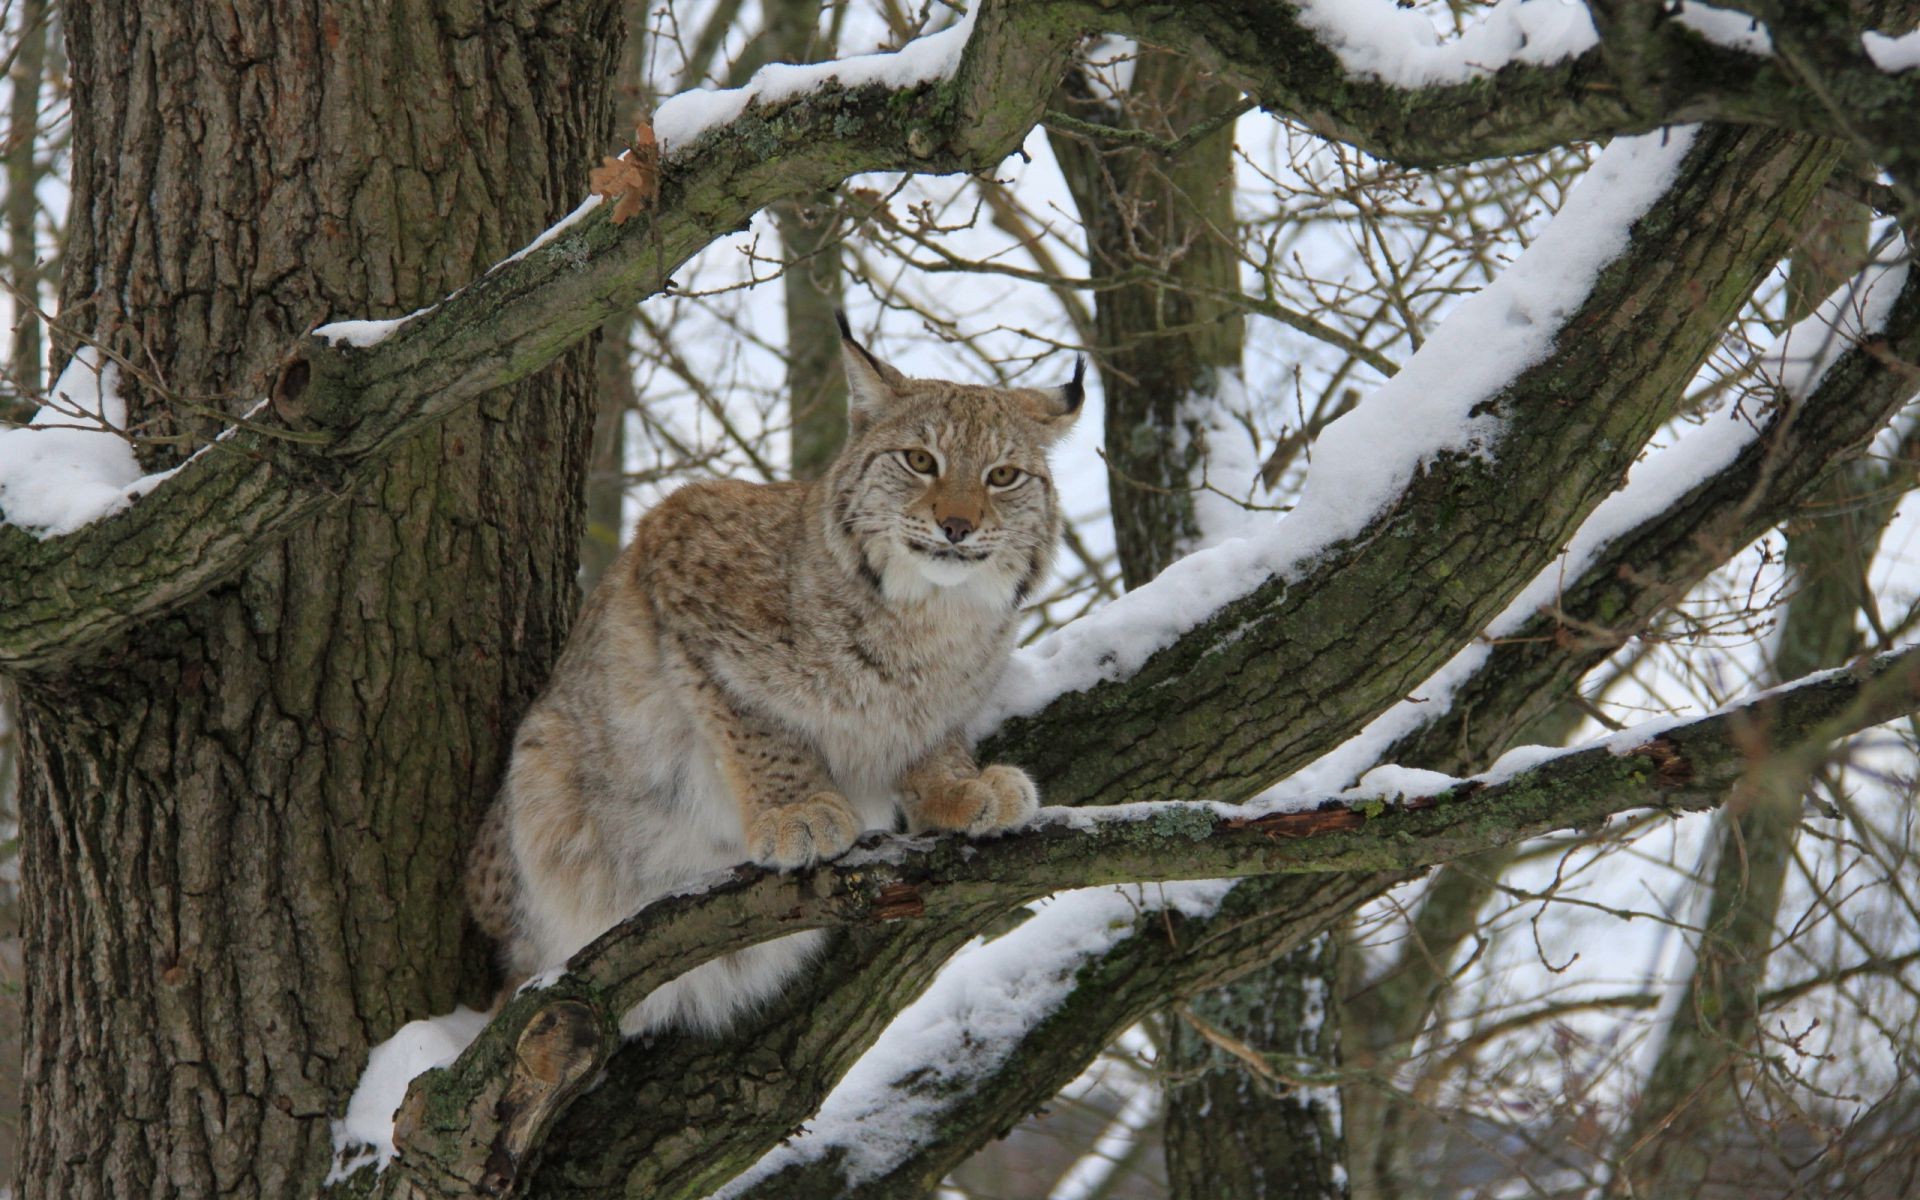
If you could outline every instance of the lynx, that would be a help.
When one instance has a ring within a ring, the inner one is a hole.
[[[850,438],[818,482],[766,484],[720,481],[683,486],[647,514],[586,604],[548,686],[519,726],[506,779],[483,827],[468,873],[468,897],[479,925],[501,942],[512,978],[557,965],[611,925],[707,872],[747,860],[793,869],[842,854],[863,830],[895,828],[986,833],[1022,823],[1038,805],[1035,785],[1015,766],[976,766],[963,731],[1004,669],[1022,603],[1046,576],[1062,523],[1045,453],[1079,414],[1084,363],[1057,389],[1004,389],[908,378],[855,342],[841,316],[842,356],[849,387]],[[799,934],[733,954],[687,972],[626,1015],[629,1034],[674,1025],[714,1031],[775,992],[817,946],[820,934]]]

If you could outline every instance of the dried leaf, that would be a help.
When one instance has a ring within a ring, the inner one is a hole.
[[[602,166],[592,170],[590,180],[593,193],[617,201],[610,219],[617,226],[651,208],[658,199],[660,184],[660,159],[658,143],[651,125],[643,119],[637,126],[633,146],[620,156],[604,158]]]

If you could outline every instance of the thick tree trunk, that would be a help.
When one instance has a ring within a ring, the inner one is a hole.
[[[309,1195],[327,1165],[331,1131],[372,1043],[406,1020],[485,995],[488,953],[460,913],[461,857],[476,815],[488,799],[515,717],[541,682],[574,607],[579,492],[590,424],[586,358],[579,354],[403,448],[372,483],[256,561],[241,577],[78,671],[22,681],[24,887],[27,974],[26,1196]],[[261,395],[284,348],[317,320],[404,313],[471,279],[580,198],[588,165],[607,143],[611,66],[620,41],[612,2],[585,0],[488,16],[431,3],[201,5],[74,0],[66,12],[74,81],[74,202],[62,308],[143,371],[127,385],[133,418],[157,433],[211,428],[186,401],[237,412]]]
[[[1340,1062],[1340,1029],[1335,987],[1341,938],[1327,931],[1230,984],[1196,996],[1171,1024],[1165,1141],[1171,1195],[1212,1200],[1317,1200],[1346,1194],[1346,1149],[1340,1097],[1327,1070]],[[1268,1070],[1257,1069],[1247,1059],[1249,1051],[1268,1061]]]
[[[1242,310],[1226,298],[1240,291],[1233,200],[1233,140],[1230,124],[1171,155],[1124,139],[1150,135],[1168,145],[1237,108],[1240,92],[1202,72],[1192,60],[1161,50],[1140,51],[1124,107],[1117,109],[1072,80],[1060,96],[1069,107],[1117,130],[1113,144],[1055,132],[1050,139],[1086,229],[1090,279],[1095,283],[1095,352],[1105,403],[1105,448],[1118,553],[1127,587],[1139,586],[1203,540],[1194,494],[1207,481],[1207,415],[1237,386],[1244,335]]]

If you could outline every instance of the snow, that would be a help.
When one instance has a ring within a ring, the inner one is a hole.
[[[1771,54],[1773,49],[1769,32],[1763,24],[1748,14],[1687,0],[1673,15],[1680,24],[1698,33],[1707,40],[1721,46],[1763,56]]]
[[[1650,454],[1632,468],[1624,486],[1594,509],[1553,564],[1544,569],[1489,625],[1482,640],[1466,647],[1417,689],[1414,698],[1385,711],[1357,735],[1263,795],[1260,802],[1334,792],[1378,761],[1388,746],[1424,725],[1434,713],[1447,711],[1452,693],[1478,670],[1488,656],[1487,640],[1514,635],[1545,606],[1554,604],[1567,580],[1577,579],[1615,540],[1673,507],[1690,489],[1731,463],[1762,431],[1753,416],[1730,406],[1712,414],[1665,449]],[[1906,280],[1910,255],[1904,243],[1894,241],[1878,251],[1870,267],[1841,287],[1760,353],[1761,369],[1776,386],[1798,400],[1806,398],[1847,348],[1882,329]],[[1518,748],[1500,763],[1515,770],[1523,761]]]
[[[386,1041],[370,1049],[367,1065],[342,1119],[333,1123],[335,1162],[327,1182],[342,1180],[370,1162],[382,1170],[395,1157],[394,1118],[412,1080],[426,1071],[451,1064],[487,1025],[490,1015],[461,1007],[448,1014],[407,1023]]]
[[[762,68],[742,88],[685,92],[662,103],[654,114],[653,127],[664,156],[689,148],[710,130],[733,120],[753,105],[770,106],[835,83],[848,90],[873,84],[905,89],[950,76],[957,68],[973,28],[979,5],[948,29],[913,40],[897,52],[860,55],[812,65],[772,64]]]
[[[1920,31],[1914,31],[1897,37],[1871,32],[1863,34],[1862,41],[1865,52],[1883,72],[1896,73],[1920,66]]]
[[[1455,38],[1443,41],[1428,14],[1405,9],[1389,0],[1305,0],[1299,5],[1301,23],[1320,34],[1349,72],[1405,87],[1457,84],[1486,76],[1511,63],[1547,65],[1578,55],[1598,44],[1598,38],[1585,5],[1564,0],[1505,0]]]
[[[66,535],[97,519],[118,512],[168,478],[172,471],[143,475],[124,431],[127,407],[118,386],[120,367],[110,362],[103,366],[94,347],[81,347],[50,390],[50,401],[38,409],[26,427],[0,430],[0,519],[42,538]]]
[[[708,132],[741,116],[751,105],[774,105],[835,83],[848,89],[875,84],[903,89],[947,77],[956,70],[975,22],[973,11],[945,30],[916,39],[895,52],[860,55],[807,66],[772,64],[757,71],[745,86],[736,89],[686,91],[663,102],[654,113],[652,125],[663,158],[688,149]],[[431,306],[404,317],[386,320],[349,319],[317,327],[313,333],[337,346],[368,348],[385,341],[401,326],[435,307]],[[605,198],[595,193],[521,249],[493,266],[489,274],[522,259],[552,242],[600,206]]]
[[[531,243],[491,268],[489,273],[526,257],[553,241],[601,205],[605,197],[597,193],[589,196],[558,222],[541,233]],[[628,152],[622,152],[620,158],[628,158]]]
[[[1388,764],[1377,767],[1367,772],[1344,796],[1355,798],[1396,798],[1433,796],[1456,786],[1462,781],[1441,772]]]
[[[972,943],[947,963],[924,994],[901,1013],[850,1070],[800,1135],[775,1149],[716,1195],[738,1196],[781,1169],[839,1152],[849,1180],[873,1178],[910,1156],[934,1131],[943,1106],[936,1095],[996,1071],[1015,1050],[1023,1037],[1053,1013],[1074,988],[1077,971],[1131,936],[1141,915],[1169,909],[1197,919],[1212,915],[1232,884],[1209,882],[1147,887],[1111,887],[1071,891],[1039,903],[1034,917],[993,941]]]
[[[975,721],[975,732],[987,732],[1011,717],[1035,713],[1058,695],[1131,674],[1148,658],[1228,603],[1273,578],[1292,580],[1303,576],[1322,552],[1362,532],[1425,465],[1449,451],[1497,458],[1502,421],[1472,411],[1549,353],[1560,326],[1585,299],[1598,272],[1626,246],[1632,223],[1662,195],[1692,140],[1691,128],[1614,140],[1572,192],[1562,210],[1522,256],[1490,286],[1462,302],[1398,374],[1323,431],[1298,504],[1288,516],[1174,563],[1156,579],[1015,654],[997,693]]]
[[[327,341],[330,345],[369,348],[385,340],[411,317],[384,320],[358,319],[338,321],[316,327],[312,334]]]

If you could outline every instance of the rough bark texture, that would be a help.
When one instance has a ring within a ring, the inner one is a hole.
[[[1340,1019],[1334,999],[1341,937],[1331,930],[1305,941],[1270,964],[1217,989],[1195,996],[1170,1028],[1166,1158],[1172,1195],[1200,1200],[1324,1200],[1347,1195],[1342,1105],[1331,1074],[1340,1061]],[[1249,1053],[1268,1062],[1264,1072],[1247,1060]]]
[[[310,1195],[327,1163],[330,1128],[375,1042],[403,1021],[485,996],[488,954],[461,917],[460,861],[518,713],[542,679],[576,602],[572,570],[589,408],[581,355],[402,446],[372,481],[253,561],[240,577],[63,675],[22,680],[24,889],[27,935],[26,1196]],[[587,1],[482,14],[442,4],[126,4],[77,0],[66,11],[74,84],[74,196],[62,309],[142,369],[129,406],[154,432],[212,431],[185,398],[232,414],[260,395],[289,343],[328,315],[406,313],[465,281],[577,201],[586,166],[605,144],[615,27],[610,4]]]
[[[23,397],[35,394],[41,386],[44,346],[39,318],[19,297],[38,303],[41,279],[37,251],[38,186],[43,174],[37,160],[40,99],[45,75],[51,8],[47,0],[22,0],[16,18],[19,30],[9,71],[10,96],[5,161],[7,188],[4,204],[7,280],[15,290],[13,305],[15,314],[8,365],[12,385]],[[10,406],[4,395],[0,395],[0,417],[10,416]],[[23,404],[22,420],[32,414]]]
[[[1274,579],[1224,608],[1130,677],[1063,697],[1038,720],[1016,719],[1000,730],[988,753],[1013,757],[1047,780],[1056,799],[1123,794],[1235,797],[1251,793],[1330,746],[1418,686],[1460,646],[1460,630],[1481,629],[1544,564],[1601,496],[1610,491],[1674,403],[1724,324],[1785,245],[1790,228],[1834,165],[1834,148],[1788,135],[1711,128],[1701,134],[1667,196],[1637,224],[1634,244],[1607,267],[1549,358],[1529,369],[1484,407],[1507,420],[1495,465],[1467,457],[1440,457],[1376,518],[1366,535],[1324,552],[1301,580]]]
[[[1068,1083],[1119,1030],[1165,999],[1220,985],[1329,928],[1406,877],[1422,855],[1441,846],[1428,836],[1444,827],[1465,833],[1443,855],[1518,841],[1543,829],[1551,812],[1582,828],[1600,823],[1602,810],[1620,811],[1604,797],[1651,788],[1669,805],[1713,804],[1751,768],[1752,730],[1767,727],[1777,746],[1819,756],[1833,738],[1920,700],[1920,650],[1877,659],[1864,686],[1843,678],[1799,685],[1772,710],[1764,699],[1738,712],[1693,722],[1622,758],[1604,745],[1567,756],[1499,785],[1432,798],[1433,804],[1367,818],[1350,830],[1303,835],[1290,849],[1275,847],[1260,876],[1239,884],[1213,914],[1172,921],[1163,913],[1147,913],[1130,935],[1082,964],[1069,999],[1029,1027],[1002,1066],[971,1074],[968,1063],[948,1064],[935,1074],[915,1064],[889,1082],[914,1096],[925,1140],[897,1139],[867,1150],[855,1172],[831,1141],[759,1180],[748,1194],[758,1200],[820,1200],[849,1195],[884,1197],[920,1194],[975,1147],[1004,1131],[1011,1115],[1033,1110]],[[667,1185],[652,1170],[627,1177],[628,1195],[704,1195],[695,1184]],[[1141,852],[1167,866],[1181,861],[1181,833],[1142,838]],[[602,1089],[579,1106],[599,1117],[590,1127],[603,1136],[620,1111],[616,1097],[600,1104]],[[759,1079],[746,1093],[758,1101],[779,1080],[777,1063],[751,1060]],[[539,1180],[538,1195],[552,1182],[560,1195],[591,1195],[593,1190],[557,1172]],[[850,970],[873,941],[836,948],[826,967]],[[787,1002],[814,1007],[833,985],[817,978]],[[1338,872],[1273,876],[1287,858]],[[1023,859],[1035,848],[1018,834],[1000,854]],[[864,1021],[867,1006],[845,998],[832,1011]],[[1217,861],[1184,867],[1194,874],[1220,874]],[[1178,957],[1177,969],[1156,975],[1170,948]],[[704,1124],[688,1134],[711,1140],[717,1131]],[[610,960],[576,965],[594,973],[610,966]],[[1136,988],[1134,973],[1146,972],[1153,986]],[[977,865],[979,874],[1000,878],[988,863]],[[745,1114],[724,1113],[736,1125]]]
[[[1226,298],[1240,290],[1233,206],[1233,132],[1230,117],[1239,110],[1240,92],[1201,72],[1190,58],[1144,48],[1134,61],[1132,81],[1123,104],[1096,95],[1075,75],[1058,98],[1094,126],[1110,126],[1116,136],[1052,133],[1051,142],[1080,214],[1095,302],[1095,353],[1105,406],[1105,453],[1119,560],[1127,587],[1143,584],[1202,540],[1193,493],[1207,483],[1206,411],[1237,387],[1244,336],[1243,310]],[[1173,154],[1138,146],[1141,135],[1169,146],[1212,123],[1216,130]],[[1249,480],[1224,482],[1243,491]]]

